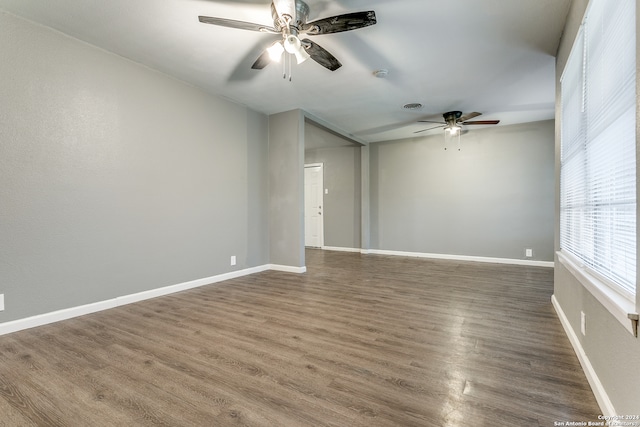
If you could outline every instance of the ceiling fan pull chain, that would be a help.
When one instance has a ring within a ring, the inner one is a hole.
[[[284,61],[282,61],[283,69],[282,68],[283,79],[286,79],[286,67],[287,57],[285,54],[284,59]]]
[[[293,81],[292,80],[292,62],[291,55],[287,55],[289,56],[288,67],[289,65],[289,82]]]

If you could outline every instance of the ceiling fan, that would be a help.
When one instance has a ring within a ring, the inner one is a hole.
[[[473,112],[463,115],[461,111],[451,111],[443,114],[444,122],[421,120],[418,122],[431,123],[436,123],[439,125],[414,132],[415,133],[419,133],[434,129],[441,128],[453,135],[459,134],[461,130],[461,125],[495,125],[499,123],[499,120],[486,120],[468,121],[471,119],[479,116],[483,113]]]
[[[279,62],[283,53],[287,52],[295,56],[298,64],[310,58],[331,71],[335,71],[342,66],[339,60],[326,50],[311,40],[300,37],[335,33],[353,30],[373,25],[377,23],[374,11],[367,11],[344,14],[308,22],[309,7],[303,0],[273,0],[271,4],[271,11],[274,27],[260,24],[215,17],[199,16],[199,21],[203,23],[239,29],[282,35],[282,39],[276,42],[264,51],[257,59],[251,68],[260,70],[267,66],[271,61]]]

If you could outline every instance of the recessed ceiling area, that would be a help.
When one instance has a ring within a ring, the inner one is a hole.
[[[265,48],[278,39],[277,35],[202,24],[197,19],[201,15],[253,22],[273,26],[269,0],[165,0],[161,2],[150,0],[57,0],[44,2],[35,0],[0,0],[0,9],[54,29],[192,84],[212,94],[220,96],[268,115],[299,108],[368,143],[415,137],[414,132],[425,127],[417,120],[440,120],[445,111],[481,112],[484,120],[497,119],[504,125],[554,118],[555,78],[555,56],[571,0],[458,0],[451,2],[424,0],[307,0],[310,21],[351,12],[374,10],[378,19],[376,25],[347,32],[314,36],[313,40],[329,51],[342,63],[342,67],[332,72],[311,61],[292,65],[292,80],[282,79],[282,65],[270,64],[262,70],[252,70],[251,66]],[[423,108],[403,108],[408,103],[421,103]],[[387,70],[385,78],[375,77],[376,70]]]

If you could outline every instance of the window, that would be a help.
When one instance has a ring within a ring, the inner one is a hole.
[[[575,259],[591,274],[630,300],[634,299],[636,291],[636,77],[636,43],[635,0],[591,0],[583,23],[566,65],[561,81],[561,159],[560,240],[561,252]]]

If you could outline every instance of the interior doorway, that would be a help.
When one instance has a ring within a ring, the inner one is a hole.
[[[305,247],[323,248],[324,244],[324,217],[323,213],[324,175],[322,162],[321,163],[305,164],[304,183],[304,202],[305,212],[304,216],[305,224]]]

